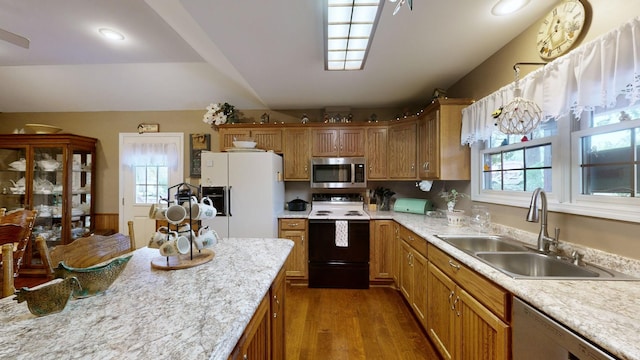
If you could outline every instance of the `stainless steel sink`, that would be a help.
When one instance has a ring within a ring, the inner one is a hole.
[[[511,252],[528,251],[529,249],[524,246],[506,238],[492,235],[481,236],[457,235],[437,235],[437,237],[462,250],[472,254],[479,252]]]
[[[475,254],[476,257],[486,262],[507,274],[515,278],[521,277],[530,278],[597,278],[604,275],[600,272],[572,264],[571,262],[554,257],[542,254],[530,252],[480,252]],[[610,273],[609,277],[613,277]]]
[[[586,263],[574,264],[570,259],[561,257],[554,254],[543,254],[512,238],[496,235],[435,235],[440,239],[480,260],[502,272],[514,278],[523,279],[545,279],[594,280],[640,280],[638,278],[615,271]]]

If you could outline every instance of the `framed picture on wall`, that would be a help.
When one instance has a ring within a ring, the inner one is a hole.
[[[199,178],[201,175],[201,154],[203,150],[210,150],[210,134],[190,134],[190,176]]]

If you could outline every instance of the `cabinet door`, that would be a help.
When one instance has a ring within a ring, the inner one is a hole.
[[[256,147],[260,149],[271,150],[277,153],[282,153],[283,149],[282,142],[282,129],[273,129],[269,130],[265,129],[260,129],[256,130],[252,129],[251,132],[251,136],[257,144]]]
[[[337,129],[315,129],[311,131],[312,143],[312,157],[318,157],[339,156],[339,138],[338,140],[339,132]]]
[[[501,360],[509,358],[509,347],[508,340],[509,326],[502,321],[463,289],[458,288],[457,291],[459,300],[457,301],[455,311],[457,318],[455,332],[458,336],[455,348],[456,349],[454,357],[457,359],[476,359]]]
[[[413,250],[406,242],[401,240],[400,243],[400,290],[403,294],[406,300],[411,302],[411,295],[413,291],[413,269],[411,264],[412,262]]]
[[[270,311],[270,305],[269,296],[266,294],[248,325],[239,342],[232,354],[230,358],[235,359],[270,359],[271,351]]]
[[[367,154],[366,152],[368,169],[367,178],[368,180],[381,179],[387,179],[387,143],[388,145],[387,134],[388,131],[386,127],[376,127],[367,129]]]
[[[285,264],[286,272],[287,277],[294,277],[307,278],[307,247],[305,239],[306,237],[306,230],[280,230],[279,237],[289,239],[294,242],[294,246]]]
[[[417,143],[418,171],[418,177],[422,179],[426,179],[428,174],[427,174],[429,162],[429,157],[428,150],[429,142],[427,128],[427,120],[423,117],[418,120],[417,125],[417,130],[418,138]]]
[[[310,154],[309,133],[309,129],[285,129],[284,132],[283,158],[284,162],[284,181],[310,180]]]
[[[399,288],[400,280],[400,265],[403,258],[401,258],[401,252],[400,245],[401,247],[401,242],[399,238],[400,226],[398,223],[394,222],[393,225],[393,242],[392,249],[393,247],[392,266],[392,275],[395,285]]]
[[[444,359],[452,359],[454,354],[455,338],[455,325],[456,317],[453,310],[455,297],[455,283],[448,277],[432,264],[428,264],[428,280],[427,300],[428,304],[427,331],[428,335],[437,348]]]
[[[371,245],[370,248],[370,279],[392,279],[392,261],[394,253],[393,249],[394,239],[394,231],[393,227],[394,221],[390,220],[375,220],[370,222]]]
[[[412,263],[413,271],[413,291],[411,304],[415,314],[424,326],[426,326],[427,309],[427,294],[428,272],[428,260],[418,252],[414,250],[413,253]]]
[[[362,128],[355,128],[353,129],[341,129],[339,132],[339,156],[348,157],[357,157],[365,155],[365,130]]]
[[[219,151],[224,151],[226,148],[233,147],[234,138],[237,138],[238,140],[242,139],[251,138],[251,130],[249,129],[221,128],[219,130],[219,138],[220,140]]]
[[[284,272],[281,270],[274,281],[270,289],[271,301],[271,359],[285,359],[286,350],[285,345],[285,298],[286,286]]]
[[[423,174],[425,179],[440,179],[440,142],[439,111],[435,111],[425,116],[425,125],[426,138],[425,140],[426,144],[422,144],[426,150],[426,156],[423,165],[424,170]]]
[[[394,125],[389,128],[389,151],[388,155],[389,169],[389,178],[394,179],[417,179],[416,164],[416,147],[417,139],[415,122],[411,122],[398,125]]]

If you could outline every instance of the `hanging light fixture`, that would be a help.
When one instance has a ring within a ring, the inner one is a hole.
[[[525,135],[530,133],[538,126],[542,119],[542,111],[538,105],[533,101],[525,99],[521,97],[521,90],[518,83],[519,79],[520,65],[544,65],[544,63],[516,63],[513,67],[515,74],[515,80],[514,99],[506,105],[501,108],[494,116],[497,120],[495,124],[502,133],[509,135]]]

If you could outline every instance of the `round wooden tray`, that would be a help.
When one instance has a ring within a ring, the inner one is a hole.
[[[193,253],[193,259],[191,259],[191,254],[182,255],[165,257],[163,256],[152,259],[151,264],[152,268],[162,270],[173,270],[189,268],[201,265],[210,261],[214,258],[215,254],[213,250],[207,249],[203,249],[199,251],[194,249]]]

